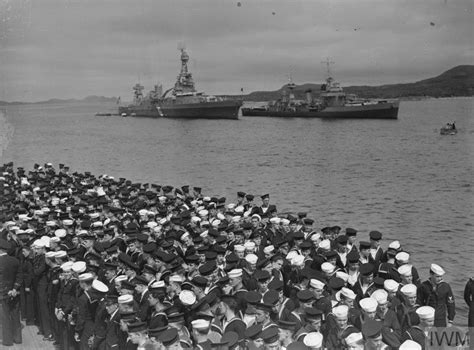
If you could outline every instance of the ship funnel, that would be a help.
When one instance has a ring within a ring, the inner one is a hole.
[[[313,101],[312,95],[312,91],[313,90],[309,89],[305,91],[305,95],[306,103],[309,105],[311,105]]]

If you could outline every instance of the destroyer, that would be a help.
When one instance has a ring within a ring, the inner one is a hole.
[[[143,87],[138,84],[134,87],[135,98],[133,104],[118,110],[120,114],[135,116],[156,117],[179,118],[218,119],[238,119],[239,110],[242,104],[242,100],[231,100],[217,96],[205,95],[204,93],[196,91],[192,75],[188,70],[187,64],[190,59],[184,48],[181,48],[181,70],[174,87],[161,94],[161,87],[157,86],[144,98],[142,93]]]
[[[333,78],[329,76],[321,87],[320,100],[314,100],[311,94],[311,90],[306,90],[306,97],[305,101],[299,101],[295,100],[293,90],[296,86],[291,80],[287,85],[287,90],[283,89],[283,95],[280,99],[269,104],[263,107],[251,108],[243,108],[242,111],[243,116],[255,116],[313,118],[322,118],[335,119],[344,118],[367,119],[397,119],[399,106],[399,101],[377,100],[361,100],[351,95],[347,95],[339,84]]]

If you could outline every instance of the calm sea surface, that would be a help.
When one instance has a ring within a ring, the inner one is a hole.
[[[259,195],[269,192],[279,211],[305,211],[316,220],[318,227],[337,225],[358,228],[360,240],[366,239],[370,230],[377,229],[383,233],[384,247],[392,240],[399,239],[404,248],[412,254],[412,260],[424,280],[428,275],[429,263],[436,262],[447,270],[446,279],[454,290],[458,311],[456,323],[466,325],[467,308],[461,296],[467,279],[474,274],[474,198],[473,194],[474,136],[474,98],[458,98],[402,102],[398,120],[359,120],[283,119],[242,117],[238,121],[182,120],[109,117],[95,117],[95,113],[110,110],[113,106],[75,104],[61,105],[31,105],[6,108],[6,117],[0,116],[0,153],[2,163],[12,160],[19,166],[31,168],[36,161],[69,164],[72,171],[85,171],[130,179],[135,182],[154,182],[164,185],[181,186],[186,184],[203,187],[206,194],[226,196],[230,202],[235,199],[237,190]],[[439,136],[439,128],[449,121],[455,121],[459,132],[456,136]]]

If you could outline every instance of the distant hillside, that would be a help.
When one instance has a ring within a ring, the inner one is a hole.
[[[48,104],[71,103],[89,103],[87,104],[103,103],[116,102],[118,98],[114,97],[109,97],[99,96],[91,95],[93,96],[88,96],[82,99],[50,99],[45,101],[33,102],[24,102],[14,101],[12,102],[0,101],[0,105],[13,105],[34,104]]]
[[[474,65],[462,65],[453,68],[436,77],[427,79],[412,83],[400,84],[394,84],[378,86],[352,86],[344,87],[345,92],[353,94],[366,98],[392,98],[415,97],[440,97],[463,96],[474,96]],[[251,101],[266,101],[275,100],[281,97],[282,92],[286,85],[275,91],[256,91],[243,96],[244,100]],[[306,90],[311,89],[314,96],[318,96],[321,84],[304,84],[295,86],[294,93],[296,99],[303,99]]]

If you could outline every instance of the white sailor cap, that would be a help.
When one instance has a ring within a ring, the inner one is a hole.
[[[248,254],[245,256],[245,260],[250,264],[256,264],[258,260],[258,259],[257,255],[253,254]]]
[[[93,219],[99,218],[100,214],[97,212],[93,212],[89,214],[89,217]]]
[[[148,210],[146,209],[140,209],[138,212],[139,215],[142,216],[146,215],[148,214]]]
[[[336,268],[334,265],[328,262],[324,262],[321,266],[321,270],[326,273],[329,274],[333,273]]]
[[[310,287],[314,288],[315,289],[322,290],[324,288],[325,284],[325,283],[317,279],[310,279]]]
[[[408,263],[410,256],[407,252],[400,252],[395,255],[395,258],[398,262],[406,264],[407,263]]]
[[[28,217],[28,214],[19,214],[18,217],[21,221],[27,221],[31,219],[32,218]]]
[[[388,245],[389,250],[390,249],[392,249],[396,250],[400,249],[401,246],[399,241],[397,240],[393,241]]]
[[[55,258],[65,258],[67,256],[67,252],[63,250],[59,250],[61,251],[57,251],[55,255]]]
[[[268,245],[270,246],[266,246],[263,250],[264,253],[267,254],[271,254],[274,250],[275,249],[273,245]]]
[[[201,221],[201,218],[200,218],[196,216],[192,216],[191,218],[191,222],[193,223],[197,223]]]
[[[166,288],[165,282],[160,280],[161,281],[157,281],[153,282],[150,286],[150,290],[151,289]]]
[[[6,223],[5,221],[5,226],[8,227],[14,226],[17,224],[13,221],[7,221]]]
[[[348,315],[349,307],[346,305],[338,305],[340,306],[333,307],[332,311],[333,315],[337,318],[346,318]]]
[[[43,215],[43,211],[41,210],[34,210],[34,215],[40,216]]]
[[[76,236],[81,237],[81,236],[88,235],[88,231],[83,229],[81,230],[78,232],[77,232]]]
[[[384,287],[386,291],[391,292],[397,292],[399,287],[399,283],[392,279],[388,279],[384,281]]]
[[[182,290],[179,295],[179,299],[182,303],[183,305],[188,306],[193,305],[196,301],[196,296],[192,291],[188,290]]]
[[[94,279],[94,277],[92,273],[83,273],[78,276],[78,280],[82,282],[85,281],[89,281]]]
[[[49,251],[45,253],[45,257],[51,259],[55,257],[56,253],[53,251]]]
[[[241,277],[243,273],[242,269],[231,269],[233,270],[229,271],[228,276],[230,278],[234,278]]]
[[[244,245],[241,245],[239,244],[234,246],[234,250],[237,252],[244,252],[245,250],[245,249]]]
[[[86,262],[82,261],[76,261],[78,262],[74,262],[72,266],[72,271],[77,273],[81,273],[85,271],[86,269]]]
[[[345,282],[347,282],[349,278],[349,275],[346,273],[342,271],[337,271],[335,275],[336,277],[340,278]]]
[[[407,277],[412,276],[412,265],[408,264],[406,264],[401,266],[397,269],[397,270],[400,275],[405,276]]]
[[[204,209],[202,210],[201,210],[198,212],[199,216],[203,217],[207,216],[209,212],[207,212],[209,211]]]
[[[304,337],[303,342],[307,347],[314,348],[320,348],[322,345],[323,339],[323,335],[319,332],[310,332]]]
[[[97,291],[103,293],[107,293],[109,290],[109,288],[102,282],[96,279],[92,282],[92,288]]]
[[[236,206],[236,204],[234,203],[229,203],[227,206],[228,209],[234,209]]]
[[[151,222],[148,222],[146,226],[152,229],[158,226],[158,223],[154,221],[149,221]]]
[[[301,255],[296,255],[291,261],[291,265],[295,266],[300,267],[304,265],[305,257]]]
[[[185,279],[184,278],[183,276],[179,275],[171,275],[169,278],[169,282],[183,283]]]
[[[64,219],[62,222],[64,226],[72,226],[73,224],[73,220],[68,219]]]
[[[426,320],[427,319],[434,319],[435,315],[435,310],[433,307],[429,306],[422,306],[416,309],[416,311],[417,315],[422,319]]]
[[[274,217],[269,220],[272,224],[278,225],[279,224],[280,224],[281,219],[278,217]]]
[[[261,216],[257,214],[254,214],[250,217],[253,218],[257,218],[259,222],[260,221],[262,220]]]
[[[208,196],[204,196],[206,197],[203,197],[203,201],[205,202],[209,202],[211,199],[212,198]]]
[[[422,346],[418,343],[412,340],[409,339],[405,341],[400,345],[399,350],[422,350]]]
[[[443,276],[445,273],[444,269],[440,266],[436,264],[431,264],[430,269],[431,272],[438,276]]]
[[[219,212],[220,213],[216,213],[218,214],[216,215],[218,219],[222,221],[223,220],[225,220],[225,215]]]
[[[322,240],[319,244],[319,248],[326,250],[330,250],[331,246],[331,242],[329,240],[325,239],[326,240]]]
[[[160,202],[166,201],[167,197],[165,196],[159,196],[158,198]]]
[[[401,293],[408,297],[415,297],[417,294],[417,289],[416,285],[412,284],[409,284],[405,285],[400,289]]]
[[[165,218],[163,218],[159,220],[160,225],[164,225],[167,221],[167,219]]]
[[[245,209],[243,206],[240,205],[236,207],[235,206],[234,211],[237,213],[243,213]]]
[[[59,267],[61,268],[63,272],[70,272],[72,270],[73,262],[71,261],[69,261],[64,263]]]
[[[289,252],[286,256],[286,260],[287,260],[291,262],[292,259],[298,255],[299,255],[297,251],[293,250]]]
[[[241,216],[237,215],[232,217],[232,221],[233,223],[237,223],[240,222],[241,218]]]
[[[38,239],[33,242],[32,247],[40,248],[44,248],[46,246],[44,241],[40,240],[42,239]]]
[[[61,241],[60,238],[55,236],[56,237],[51,237],[50,241],[50,245],[52,243],[59,243]]]
[[[196,319],[191,322],[192,328],[198,330],[205,330],[209,328],[210,326],[210,321],[203,319]]]
[[[217,219],[216,219],[212,221],[211,225],[215,228],[216,228],[220,225],[221,221]]]
[[[356,295],[351,289],[344,287],[343,287],[340,292],[345,298],[351,300],[355,300],[356,296]]]
[[[365,298],[360,300],[359,303],[360,307],[365,311],[370,313],[375,312],[378,304],[376,300],[372,298],[368,297],[370,298]]]
[[[321,238],[321,234],[319,233],[315,233],[310,236],[310,240],[314,242],[315,241],[319,241]]]
[[[255,242],[251,241],[248,241],[244,243],[244,246],[246,250],[251,250],[255,249]]]
[[[96,221],[92,223],[92,227],[102,227],[103,225],[104,224],[100,221]]]
[[[50,227],[54,227],[56,226],[56,222],[51,220],[46,222],[46,226]]]
[[[375,290],[371,295],[371,298],[375,299],[379,305],[385,305],[388,301],[388,294],[385,290],[381,289],[377,289],[379,290]]]
[[[185,232],[181,237],[181,239],[180,237],[181,241],[183,241],[187,238],[190,237],[190,236],[189,232]]]
[[[49,207],[44,207],[40,209],[44,212],[42,213],[48,213],[52,210],[49,209]]]
[[[129,294],[125,294],[118,297],[118,303],[121,304],[125,304],[133,302],[133,296]]]
[[[286,226],[290,224],[290,221],[288,219],[282,218],[280,221],[281,224]]]
[[[350,333],[344,340],[348,347],[349,346],[354,346],[362,342],[363,338],[363,336],[361,332],[352,332],[354,333]]]
[[[208,237],[208,230],[203,231],[200,235],[200,237],[204,238]],[[234,247],[235,249],[235,246]]]

